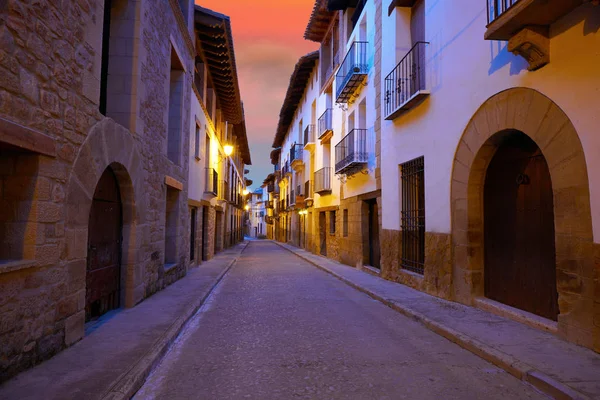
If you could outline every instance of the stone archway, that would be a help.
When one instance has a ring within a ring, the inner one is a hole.
[[[513,88],[494,95],[481,106],[467,126],[457,148],[453,165],[451,191],[452,242],[453,264],[453,295],[455,300],[471,305],[475,298],[484,296],[484,270],[483,189],[488,166],[502,140],[501,132],[516,130],[524,133],[536,143],[547,161],[552,182],[556,254],[556,274],[559,308],[558,325],[559,333],[569,340],[588,347],[593,347],[593,322],[594,290],[593,239],[588,176],[583,149],[575,128],[565,113],[551,100],[535,90],[526,88]]]
[[[92,127],[85,141],[81,147],[69,178],[67,193],[67,210],[65,224],[66,250],[69,261],[70,274],[85,276],[87,253],[88,225],[94,193],[101,176],[108,167],[112,170],[119,186],[122,210],[122,227],[121,282],[120,304],[130,308],[143,298],[143,270],[138,253],[145,223],[144,176],[143,166],[132,135],[129,131],[109,118],[105,118]],[[76,321],[65,327],[67,336],[74,338],[83,336],[83,325],[85,314],[83,307],[78,312]],[[80,287],[75,290],[85,292],[85,280],[79,280]]]

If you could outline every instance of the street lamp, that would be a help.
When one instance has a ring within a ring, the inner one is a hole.
[[[249,211],[250,207],[248,204],[246,205],[244,206],[246,207],[244,207],[246,211]]]
[[[224,153],[228,158],[233,152],[233,146],[228,144],[227,144],[223,146]]]
[[[247,196],[249,194],[249,190],[246,188],[244,188],[243,193],[244,196]]]

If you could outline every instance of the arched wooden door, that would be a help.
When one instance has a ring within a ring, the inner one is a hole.
[[[538,146],[525,134],[513,131],[500,146],[491,161],[487,171],[484,190],[485,295],[489,298],[503,303],[556,321],[558,312],[556,273],[553,196],[552,185],[548,165]]]
[[[99,181],[95,191],[89,218],[88,235],[88,247],[86,285],[86,304],[85,309],[86,321],[96,318],[120,306],[120,278],[122,231],[122,210],[120,193],[118,183],[112,170],[108,167],[103,174]]]

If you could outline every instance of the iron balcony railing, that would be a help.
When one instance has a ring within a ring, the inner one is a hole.
[[[299,144],[295,143],[297,144],[293,144],[290,150],[290,163],[292,163],[297,160],[298,160],[302,161],[303,153],[303,144]]]
[[[274,172],[280,171],[281,168],[279,163],[278,163],[274,165]]]
[[[227,181],[225,180],[220,180],[219,183],[218,198],[221,200],[228,200],[229,198],[229,186]]]
[[[368,162],[369,154],[368,155],[367,139],[368,129],[354,129],[343,138],[335,147],[335,174],[343,173],[348,169],[358,164],[363,164]]]
[[[289,204],[294,205],[296,202],[296,194],[295,190],[292,189],[290,193],[290,197],[291,199]]]
[[[363,79],[360,78],[367,75],[368,71],[367,42],[359,42],[357,41],[352,44],[341,65],[336,75],[336,82],[337,86],[336,93],[337,102],[346,102],[350,96]]]
[[[304,131],[304,144],[305,146],[310,143],[314,143],[315,141],[315,126],[312,124],[308,124],[310,125],[307,125]]]
[[[206,168],[206,186],[205,191],[206,193],[210,193],[216,196],[218,193],[218,173],[212,168]]]
[[[498,18],[516,4],[521,0],[486,0],[487,4],[487,19],[488,25]]]
[[[275,184],[273,183],[269,183],[267,186],[267,192],[269,193],[273,193],[275,189]]]
[[[320,139],[325,135],[333,130],[332,123],[332,108],[327,108],[324,113],[319,117],[318,124],[319,139]]]
[[[311,180],[309,180],[305,182],[304,187],[304,191],[303,193],[306,198],[313,198],[313,185]]]
[[[268,200],[265,204],[265,208],[270,209],[274,208],[274,204],[273,200]]]
[[[386,117],[392,114],[404,105],[418,92],[426,90],[425,61],[426,47],[429,42],[417,42],[385,79],[385,113]]]
[[[330,167],[322,168],[314,173],[314,190],[316,193],[331,192],[331,178],[332,172]]]

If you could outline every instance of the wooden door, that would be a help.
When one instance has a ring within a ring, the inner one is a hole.
[[[197,210],[194,206],[190,210],[190,261],[194,261],[196,256],[196,228]]]
[[[372,200],[368,202],[368,212],[369,234],[369,265],[376,268],[380,269],[380,251],[379,232],[378,209],[376,200]]]
[[[86,304],[85,309],[86,321],[94,319],[111,310],[118,308],[120,304],[120,274],[121,255],[122,213],[121,202],[118,184],[115,176],[111,169],[107,169],[101,177],[94,194],[89,220],[88,232],[88,247],[86,285]]]
[[[207,262],[208,258],[208,245],[207,247],[208,239],[207,235],[208,233],[208,208],[207,206],[203,206],[202,211],[202,230],[201,228],[202,236],[201,250],[202,252],[202,260]]]
[[[514,133],[498,149],[488,168],[484,190],[485,286],[485,296],[503,303],[553,320],[557,319],[558,311],[556,277],[553,195],[550,173],[545,159],[537,145],[523,133]]]
[[[327,249],[326,242],[327,234],[326,230],[327,226],[326,221],[326,213],[324,212],[320,212],[319,215],[319,223],[320,245],[320,254],[324,256],[327,256]]]

